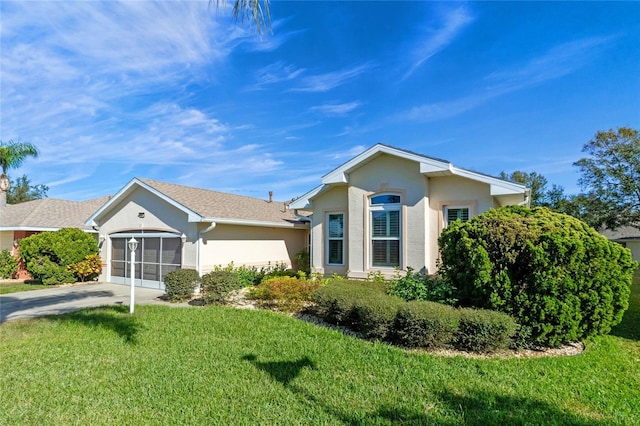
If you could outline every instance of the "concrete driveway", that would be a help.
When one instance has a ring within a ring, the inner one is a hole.
[[[130,286],[106,283],[91,283],[63,287],[6,294],[0,296],[0,323],[11,320],[37,317],[46,315],[70,312],[85,308],[105,305],[120,304],[129,305]],[[158,304],[166,303],[156,299],[165,293],[164,290],[157,290],[135,287],[135,304]]]

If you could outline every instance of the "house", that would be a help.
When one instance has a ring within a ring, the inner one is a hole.
[[[601,232],[607,239],[620,243],[625,247],[631,250],[633,260],[640,261],[640,229],[629,226],[624,226],[614,230],[610,230],[608,229]]]
[[[82,202],[45,198],[12,205],[0,204],[0,250],[10,250],[13,254],[17,255],[18,244],[21,239],[33,234],[45,231],[53,231],[67,227],[80,228],[87,232],[95,234],[97,239],[97,232],[84,224],[86,218],[107,201],[109,197],[101,197]],[[15,277],[22,279],[30,277],[22,265]]]
[[[449,162],[378,143],[322,177],[321,184],[289,204],[289,208],[311,210],[311,264],[315,272],[345,274],[355,278],[364,278],[370,273],[380,272],[386,275],[393,275],[396,269],[405,270],[409,267],[428,273],[435,272],[438,259],[438,236],[450,222],[459,219],[465,221],[490,209],[508,205],[529,205],[529,189],[522,185],[457,167]]]
[[[99,232],[100,252],[104,265],[100,280],[125,284],[130,282],[130,253],[126,242],[133,237],[138,241],[135,262],[136,285],[153,288],[164,289],[164,276],[170,271],[181,268],[195,269],[202,275],[221,265],[225,266],[232,262],[237,266],[242,265],[259,267],[280,264],[293,265],[296,254],[308,246],[308,221],[287,208],[284,203],[250,197],[144,179],[134,178],[104,204],[88,215],[85,225]]]

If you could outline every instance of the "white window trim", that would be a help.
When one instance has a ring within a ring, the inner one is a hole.
[[[346,217],[345,213],[340,211],[334,212],[326,212],[325,215],[326,224],[325,235],[325,265],[330,266],[345,266],[345,247],[346,243],[345,232],[345,222]],[[331,237],[329,227],[329,215],[342,215],[343,221],[342,237]],[[330,263],[330,246],[329,242],[333,240],[334,241],[342,241],[342,256],[341,254],[342,262],[340,263]]]
[[[443,211],[443,229],[447,228],[449,224],[448,217],[448,211],[451,209],[467,209],[468,211],[468,220],[471,220],[473,212],[473,206],[465,204],[463,205],[445,205]]]
[[[391,270],[397,268],[402,268],[403,264],[403,206],[402,202],[403,198],[402,194],[395,192],[384,192],[370,195],[368,198],[369,208],[369,219],[370,229],[368,237],[369,255],[369,261],[370,269]],[[399,233],[398,237],[373,237],[373,211],[398,211],[399,229]],[[384,266],[374,265],[374,256],[373,241],[398,241],[398,265],[392,266]],[[400,203],[378,204],[371,204],[374,197],[383,196],[384,195],[395,195],[400,196]]]

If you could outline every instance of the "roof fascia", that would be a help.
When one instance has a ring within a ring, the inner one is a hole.
[[[348,183],[348,173],[352,171],[364,163],[382,154],[386,154],[409,160],[414,161],[420,164],[421,173],[438,172],[444,172],[449,171],[451,164],[447,162],[441,161],[385,145],[381,144],[377,144],[358,155],[322,177],[322,184]]]
[[[490,195],[492,196],[518,194],[526,194],[527,190],[527,186],[520,184],[511,182],[497,178],[491,177],[483,174],[452,166],[451,169],[453,174],[459,176],[484,183],[489,184],[490,186]]]
[[[40,232],[53,231],[57,231],[64,228],[62,227],[48,227],[26,226],[1,226],[0,231],[33,231]],[[98,233],[98,231],[91,229],[86,229],[78,228],[87,233]]]
[[[320,193],[324,191],[328,186],[321,184],[296,199],[288,204],[287,208],[292,210],[299,209],[304,210],[302,209],[307,209],[311,207],[311,199]]]
[[[252,220],[236,219],[218,218],[206,217],[208,218],[202,218],[201,222],[221,224],[234,225],[265,227],[290,228],[308,228],[308,222],[300,222],[296,223],[283,221],[283,222],[258,221]]]
[[[188,222],[201,222],[203,217],[192,210],[177,202],[163,193],[149,185],[141,181],[137,178],[134,178],[112,197],[89,218],[84,224],[88,226],[98,226],[96,220],[106,213],[113,209],[119,202],[134,191],[138,187],[145,189],[169,204],[186,213],[188,217]]]

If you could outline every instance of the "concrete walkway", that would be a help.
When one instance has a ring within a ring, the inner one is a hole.
[[[0,323],[11,320],[37,317],[46,315],[66,313],[90,307],[95,307],[104,305],[121,304],[129,306],[130,292],[130,286],[107,283],[91,283],[70,286],[0,295]],[[158,290],[136,287],[134,296],[136,305],[143,304],[161,304],[166,303],[156,299],[164,294],[164,290]]]

